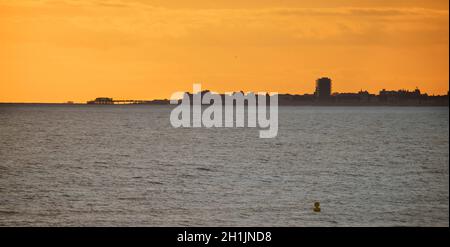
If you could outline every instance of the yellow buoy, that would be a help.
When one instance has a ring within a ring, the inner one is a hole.
[[[316,212],[321,212],[320,203],[321,202],[315,202],[314,205],[313,211]]]

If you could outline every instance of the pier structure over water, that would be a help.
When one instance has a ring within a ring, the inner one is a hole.
[[[152,100],[154,101],[148,100],[115,100],[112,98],[103,97],[99,97],[94,100],[86,102],[88,103],[87,104],[105,105],[122,104],[166,104],[169,102],[166,100]]]

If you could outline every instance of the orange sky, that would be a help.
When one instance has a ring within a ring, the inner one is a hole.
[[[449,86],[449,22],[448,0],[242,0],[192,0],[0,0],[0,102],[83,102],[96,97],[105,96],[120,99],[143,99],[168,98],[174,91],[192,91],[192,83],[202,83],[203,87],[219,92],[232,91],[273,91],[283,93],[313,93],[315,79],[322,76],[333,77],[333,92],[349,92],[364,89],[376,94],[380,89],[413,89],[417,87],[431,94],[446,94]]]

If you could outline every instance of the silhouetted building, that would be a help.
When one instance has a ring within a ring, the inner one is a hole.
[[[87,104],[114,104],[114,102],[112,98],[100,97],[98,98],[97,98],[93,101],[88,101]]]
[[[316,87],[315,96],[320,99],[326,99],[330,98],[331,94],[331,86],[332,82],[330,78],[324,77],[319,79],[316,82]]]

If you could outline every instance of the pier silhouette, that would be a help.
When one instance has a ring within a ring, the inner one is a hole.
[[[86,102],[88,103],[87,104],[105,105],[122,104],[167,104],[170,102],[167,100],[139,100],[127,99],[115,100],[112,98],[103,97],[99,97],[94,100]]]

